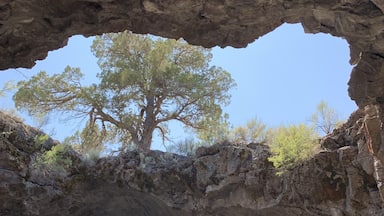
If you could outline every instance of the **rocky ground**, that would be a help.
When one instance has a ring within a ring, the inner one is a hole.
[[[361,110],[354,113],[346,124],[322,140],[323,149],[313,157],[281,175],[276,175],[277,171],[267,159],[270,155],[268,147],[260,144],[250,144],[246,146],[236,146],[229,144],[222,144],[199,149],[195,157],[188,157],[157,151],[143,152],[127,152],[118,156],[101,158],[94,161],[81,160],[79,155],[72,151],[68,151],[65,156],[71,159],[73,165],[63,170],[51,169],[46,167],[36,166],[36,158],[44,151],[60,144],[49,139],[39,144],[35,138],[43,133],[26,125],[15,118],[0,112],[0,215],[154,215],[309,215],[383,215],[384,211],[374,164],[374,158],[367,143],[367,112]]]

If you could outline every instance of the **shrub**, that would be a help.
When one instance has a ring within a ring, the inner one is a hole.
[[[316,141],[318,136],[314,130],[314,129],[307,126],[303,124],[298,124],[300,125],[284,126],[278,128],[271,132],[271,136],[269,142],[273,156],[269,158],[276,168],[280,168],[285,169],[291,168],[299,162],[304,160],[314,155],[317,146]]]
[[[35,166],[39,168],[47,167],[48,169],[52,169],[58,171],[64,171],[69,168],[70,168],[72,164],[72,160],[69,153],[70,149],[70,146],[66,145],[59,144],[52,147],[52,149],[48,151],[45,151],[41,156],[37,158],[35,162]]]

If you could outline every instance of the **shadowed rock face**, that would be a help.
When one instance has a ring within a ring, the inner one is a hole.
[[[351,116],[349,123],[325,138],[322,142],[325,151],[280,177],[275,175],[275,171],[267,160],[268,150],[262,145],[256,149],[224,145],[202,150],[195,159],[155,152],[145,155],[134,153],[99,160],[95,165],[89,166],[78,164],[64,173],[41,173],[30,164],[38,152],[32,138],[39,132],[2,115],[0,149],[0,215],[50,215],[54,212],[59,215],[117,215],[121,214],[144,215],[170,215],[174,214],[211,215],[311,215],[383,215],[381,206],[384,195],[384,148],[383,143],[384,69],[384,0],[304,0],[300,1],[282,0],[237,1],[233,0],[166,0],[162,1],[148,0],[58,0],[54,2],[43,0],[2,0],[0,4],[0,69],[20,67],[32,67],[36,59],[44,59],[48,51],[63,47],[71,35],[80,34],[87,36],[127,29],[137,33],[149,33],[171,38],[184,37],[189,43],[210,47],[217,45],[224,46],[242,47],[284,23],[301,23],[307,33],[325,32],[346,39],[350,45],[350,63],[354,65],[349,83],[349,95],[361,109]],[[49,149],[55,143],[48,141],[43,148]]]

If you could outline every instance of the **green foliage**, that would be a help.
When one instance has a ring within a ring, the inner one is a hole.
[[[137,35],[127,32],[116,34],[106,34],[96,37],[92,46],[92,51],[98,59],[101,71],[98,75],[101,83],[83,87],[80,82],[83,76],[78,68],[67,67],[63,73],[50,76],[45,72],[41,72],[27,81],[18,82],[19,89],[14,96],[16,107],[33,115],[60,111],[73,114],[77,117],[89,116],[90,125],[99,123],[108,134],[114,134],[117,140],[135,144],[146,151],[150,148],[154,131],[158,130],[165,140],[167,133],[166,126],[169,121],[178,121],[190,128],[203,129],[203,125],[209,121],[214,122],[223,115],[221,106],[229,103],[230,99],[229,90],[236,85],[228,72],[219,67],[208,66],[212,56],[209,49],[189,45],[182,40],[162,39],[151,36]]]
[[[39,114],[44,114],[53,111],[68,111],[74,109],[79,109],[81,105],[81,101],[75,100],[76,99],[82,98],[80,81],[83,75],[78,68],[72,68],[67,66],[62,74],[54,74],[53,76],[49,76],[45,71],[43,71],[34,76],[29,81],[21,81],[17,83],[18,90],[13,97],[17,110],[26,111],[30,114],[34,115]]]
[[[318,147],[317,142],[318,137],[315,131],[311,128],[303,124],[288,126],[282,126],[274,130],[270,134],[269,143],[273,156],[268,159],[273,163],[275,167],[285,169],[293,167],[297,162],[302,161],[308,158],[314,154],[316,148]]]
[[[39,148],[46,142],[49,140],[49,135],[47,134],[43,134],[39,135],[36,135],[34,138],[34,142],[36,147]]]
[[[310,120],[313,125],[318,131],[319,133],[328,134],[332,132],[335,128],[339,126],[344,122],[340,120],[338,113],[337,115],[337,113],[333,108],[328,106],[328,104],[324,101],[322,101],[318,104],[316,112],[311,116],[311,120]]]
[[[69,155],[70,147],[66,145],[59,144],[52,147],[52,149],[48,151],[45,151],[41,156],[37,158],[34,164],[36,168],[46,168],[62,172],[71,167],[72,163],[72,160]]]
[[[266,126],[262,121],[256,118],[254,118],[247,122],[245,126],[240,126],[235,128],[232,132],[232,134],[231,141],[237,144],[261,143],[262,143],[266,141],[266,132],[267,134]]]
[[[219,68],[209,66],[211,55],[209,50],[195,46],[191,46],[182,41],[158,39],[154,40],[149,36],[144,36],[125,33],[119,35],[107,34],[96,39],[92,47],[95,54],[99,59],[99,64],[103,72],[98,75],[102,79],[101,88],[112,95],[111,99],[116,109],[114,116],[120,115],[127,109],[139,110],[139,115],[130,113],[120,118],[133,123],[132,129],[126,128],[130,133],[132,141],[147,150],[152,138],[153,130],[158,129],[165,139],[166,133],[164,126],[169,120],[176,120],[189,127],[196,128],[201,128],[201,122],[210,119],[214,120],[221,116],[221,104],[226,105],[229,101],[228,90],[234,85],[229,73]]]

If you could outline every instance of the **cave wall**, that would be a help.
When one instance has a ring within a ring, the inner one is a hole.
[[[376,155],[369,153],[376,145],[374,130],[376,123],[374,118],[375,110],[359,111],[353,114],[347,123],[322,140],[322,145],[328,150],[323,150],[310,159],[279,175],[268,158],[271,154],[267,146],[262,144],[236,145],[224,143],[208,147],[199,148],[195,156],[189,157],[157,151],[143,152],[134,151],[94,160],[81,160],[76,152],[68,151],[65,155],[71,158],[72,166],[66,169],[55,169],[49,166],[36,166],[36,159],[42,152],[42,148],[50,149],[55,143],[50,139],[43,143],[37,143],[34,138],[43,133],[24,124],[20,120],[0,112],[0,188],[0,215],[13,216],[69,216],[97,215],[154,216],[160,215],[207,216],[241,215],[264,216],[276,215],[295,216],[299,215],[366,216],[384,216],[384,210],[379,187],[375,178],[377,170],[373,167]],[[363,128],[367,126],[371,128],[370,136]]]

